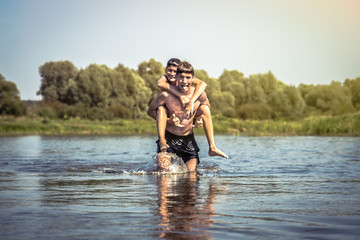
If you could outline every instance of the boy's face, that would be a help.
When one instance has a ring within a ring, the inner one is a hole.
[[[169,82],[173,84],[176,84],[176,77],[177,67],[172,65],[168,66],[170,67],[167,67],[166,71],[166,75]]]
[[[176,76],[178,82],[178,86],[183,93],[188,93],[192,84],[193,79],[193,75],[190,73],[181,73]]]

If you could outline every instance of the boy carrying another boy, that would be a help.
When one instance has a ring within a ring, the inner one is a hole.
[[[195,115],[200,106],[200,105],[211,107],[205,92],[195,101],[192,114],[187,114],[184,106],[180,98],[166,91],[163,91],[152,101],[148,110],[148,115],[157,120],[157,109],[160,107],[166,107],[168,116],[176,116],[179,121],[175,124],[167,124],[165,134],[166,144],[168,145],[167,152],[171,152],[182,158],[189,171],[196,171],[199,160],[199,148],[195,140],[192,128]],[[177,69],[176,79],[177,83],[176,89],[185,95],[190,100],[194,93],[194,87],[191,86],[194,76],[194,70],[191,64],[187,62],[181,62]],[[160,152],[160,147],[158,141],[158,152]]]

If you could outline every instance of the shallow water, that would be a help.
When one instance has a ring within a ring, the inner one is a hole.
[[[155,174],[153,157],[155,149],[155,137],[147,136],[115,137],[53,137],[28,136],[24,137],[0,137],[0,239],[156,239],[160,238],[175,239],[358,239],[360,232],[360,137],[250,137],[216,136],[217,146],[229,155],[229,160],[207,156],[207,144],[205,136],[197,136],[200,152],[199,174]]]

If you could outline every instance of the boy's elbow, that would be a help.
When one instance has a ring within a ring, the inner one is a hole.
[[[149,116],[154,119],[157,119],[155,118],[153,113],[154,113],[152,109],[149,108],[147,111],[148,116]]]
[[[158,88],[163,89],[167,88],[165,86],[167,85],[161,82],[157,82],[159,83],[157,84]]]

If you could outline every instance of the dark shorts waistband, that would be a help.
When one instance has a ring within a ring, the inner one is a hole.
[[[189,134],[184,136],[180,136],[172,133],[166,130],[165,132],[165,136],[167,136],[171,138],[183,139],[192,138],[194,137],[194,133],[192,132]]]

